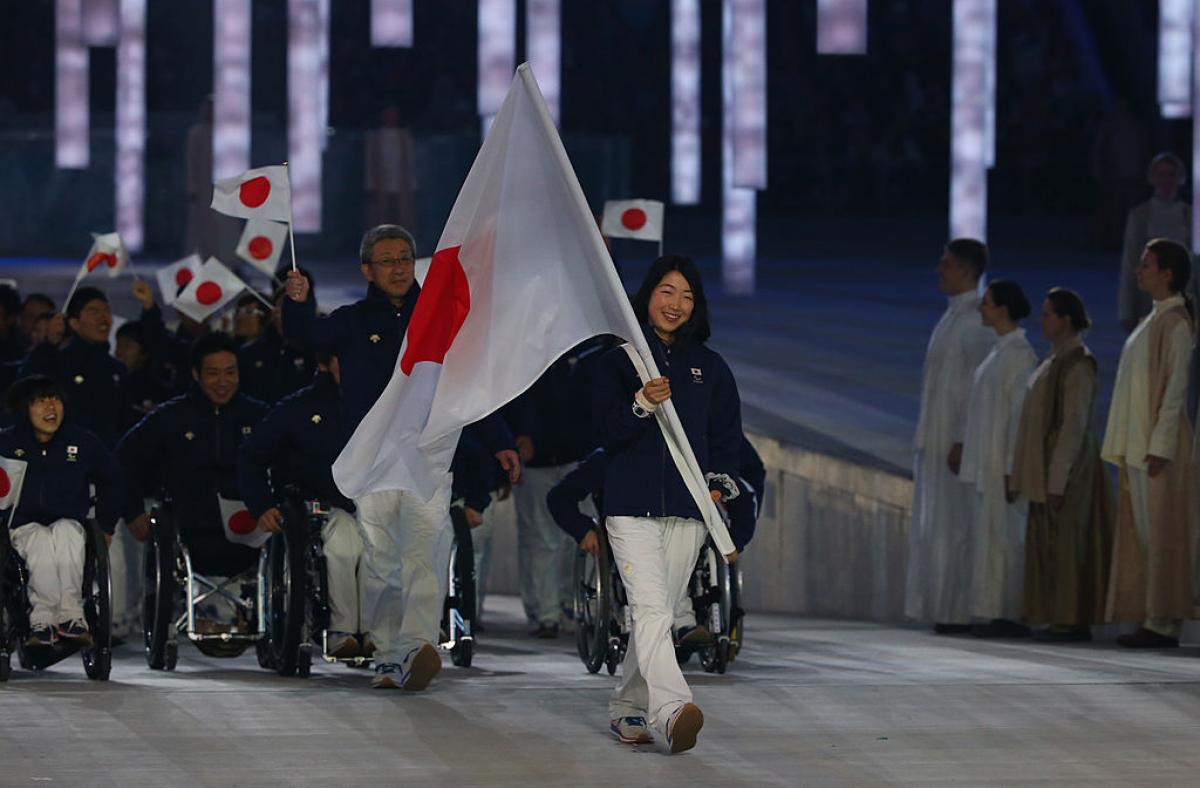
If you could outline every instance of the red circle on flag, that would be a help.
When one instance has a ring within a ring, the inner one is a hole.
[[[11,480],[6,471],[2,468],[0,468],[0,497],[4,497],[8,496],[12,489],[12,485]]]
[[[174,277],[177,287],[184,287],[193,279],[194,275],[193,271],[188,268],[181,268],[176,272]]]
[[[253,208],[259,207],[269,198],[271,187],[269,179],[264,176],[257,176],[241,184],[239,192],[239,199],[246,207]]]
[[[220,300],[223,293],[222,289],[218,283],[211,281],[205,281],[200,284],[196,291],[196,299],[198,303],[207,306],[214,304]]]
[[[249,241],[247,248],[251,256],[258,260],[264,260],[269,258],[273,251],[273,245],[270,239],[264,236],[256,236]]]
[[[229,528],[232,533],[240,535],[246,535],[253,532],[257,527],[257,520],[252,516],[248,510],[243,509],[233,514],[229,520]]]
[[[93,271],[102,264],[106,265],[111,269],[117,265],[117,260],[116,256],[110,253],[97,252],[90,257],[87,261],[86,266],[89,273]]]
[[[642,228],[647,222],[647,215],[641,208],[630,208],[623,212],[621,216],[621,223],[627,229],[636,231]]]

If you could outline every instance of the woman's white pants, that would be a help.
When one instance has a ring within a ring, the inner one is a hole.
[[[28,595],[31,606],[30,623],[32,628],[37,629],[84,618],[82,593],[86,538],[83,526],[75,520],[59,519],[48,525],[29,523],[15,529],[10,533],[11,543],[28,568]]]

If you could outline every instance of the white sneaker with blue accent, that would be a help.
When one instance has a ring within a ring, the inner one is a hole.
[[[655,741],[645,718],[641,716],[625,716],[610,720],[610,732],[617,737],[620,742],[627,744],[648,744]]]
[[[375,666],[375,675],[372,679],[371,684],[372,688],[381,689],[395,689],[401,686],[402,666],[396,663],[382,663]]]

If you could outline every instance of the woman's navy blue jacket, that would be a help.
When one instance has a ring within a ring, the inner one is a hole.
[[[601,445],[609,456],[604,488],[605,516],[682,517],[703,520],[701,513],[680,476],[654,417],[640,418],[633,413],[634,395],[642,386],[624,349],[619,347],[607,352],[595,372],[595,414]],[[673,402],[702,473],[723,476],[731,483],[737,476],[742,435],[740,399],[732,373],[720,355],[700,343],[678,342],[668,347],[649,327],[643,329],[661,374],[670,380]],[[709,488],[725,491],[727,487],[714,480]]]
[[[48,443],[38,443],[27,418],[18,420],[15,426],[0,431],[0,455],[27,463],[18,503],[9,524],[13,528],[30,523],[50,524],[59,519],[71,519],[84,523],[92,504],[89,485],[94,483],[96,492],[96,521],[105,532],[112,534],[121,511],[123,488],[121,471],[112,453],[93,432],[65,421]]]

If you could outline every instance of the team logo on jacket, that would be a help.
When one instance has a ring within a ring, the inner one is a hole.
[[[255,362],[255,367],[258,368],[262,368],[263,366],[263,360],[259,360]]]
[[[25,452],[23,449],[19,448],[14,451],[14,455],[19,458],[23,456],[24,456]]]
[[[380,335],[376,334],[371,334],[369,340],[372,344],[379,343],[381,339]]]
[[[313,414],[310,421],[314,424],[319,424],[323,420],[319,414]]]
[[[84,383],[84,376],[80,375],[74,375],[73,381],[75,384],[80,385]]]
[[[248,425],[242,427],[241,431],[242,435],[250,435],[252,432],[252,427]]]
[[[194,432],[190,431],[185,432],[184,436],[187,441],[192,441],[195,436]]]
[[[74,445],[68,445],[66,450],[67,456],[66,458],[68,462],[76,462],[78,453],[78,447]]]
[[[690,369],[692,376],[693,382],[698,384],[703,383],[703,379],[702,370],[699,368],[692,368]]]

